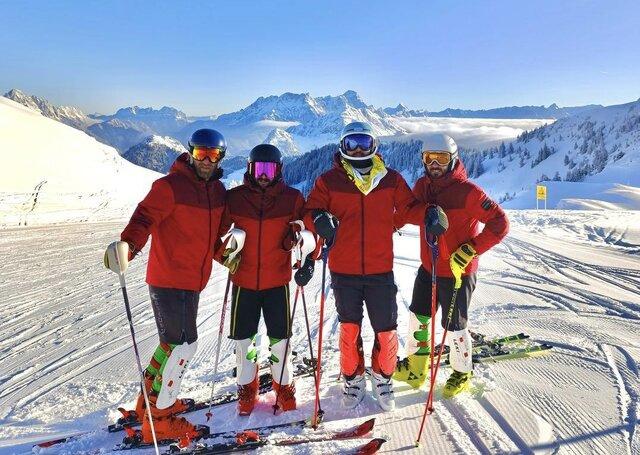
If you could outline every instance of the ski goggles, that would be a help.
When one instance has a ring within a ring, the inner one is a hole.
[[[366,134],[352,134],[343,138],[341,145],[343,149],[346,153],[353,152],[359,148],[364,151],[373,151],[375,141],[373,137]]]
[[[216,147],[207,147],[195,146],[191,152],[191,154],[196,161],[202,161],[208,157],[211,162],[217,162],[221,160],[224,155],[225,151],[224,149]]]
[[[263,175],[270,180],[274,180],[278,173],[280,169],[280,164],[273,162],[258,162],[260,161],[250,163],[249,168],[250,175],[257,180]]]
[[[432,163],[434,160],[438,164],[443,166],[448,165],[451,161],[451,153],[447,152],[424,151],[422,154],[422,159],[423,163],[427,165]]]

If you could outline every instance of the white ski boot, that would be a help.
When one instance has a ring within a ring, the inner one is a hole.
[[[385,411],[391,411],[395,409],[395,401],[393,389],[393,383],[391,378],[387,378],[371,370],[371,377],[372,389],[380,407]]]
[[[357,375],[351,380],[344,380],[343,393],[341,404],[343,409],[354,409],[362,400],[366,390],[366,383],[364,375]]]

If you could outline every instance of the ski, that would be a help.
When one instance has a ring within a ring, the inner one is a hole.
[[[512,343],[516,343],[528,339],[529,335],[522,333],[511,335],[495,338],[488,338],[485,335],[474,332],[471,333],[473,344],[473,349],[476,350],[485,347],[493,347]],[[443,352],[444,355],[449,353],[449,346],[445,345]],[[436,353],[439,352],[440,344],[435,347]]]
[[[497,361],[520,358],[534,357],[548,353],[554,346],[544,343],[539,344],[533,344],[519,348],[510,348],[502,346],[491,348],[490,347],[474,352],[472,357],[474,363],[489,363]]]
[[[119,418],[117,422],[106,427],[106,431],[113,433],[123,431],[128,427],[140,424],[134,412],[119,408],[124,417]],[[239,399],[236,391],[231,391],[216,396],[213,401],[212,407],[219,406],[235,402]],[[39,443],[33,446],[44,448],[67,442],[85,434],[90,433],[90,431],[86,431],[65,437]],[[272,375],[267,371],[259,376],[259,394],[269,393],[272,389]],[[316,373],[314,368],[303,364],[297,364],[294,373],[294,377],[303,377],[312,376]],[[196,411],[209,408],[209,401],[196,401],[185,413]]]
[[[293,428],[302,428],[311,427],[311,418],[306,419],[258,427],[237,431],[236,430],[214,433],[209,433],[200,440],[220,438],[230,439],[247,438],[254,435],[265,437],[276,431],[281,431]],[[112,451],[120,451],[144,448],[153,447],[153,443],[146,443],[142,441],[142,435],[140,430],[127,429],[128,436],[124,438],[123,442],[115,446]],[[167,440],[159,442],[159,445],[188,444],[189,441]],[[320,414],[320,421],[322,421],[323,414]]]
[[[252,450],[267,446],[290,446],[310,443],[352,439],[363,437],[372,431],[375,423],[375,419],[370,419],[351,429],[334,431],[325,431],[320,434],[314,433],[306,435],[294,436],[273,440],[264,438],[258,433],[251,433],[248,429],[238,434],[235,441],[209,444],[200,442],[192,449],[184,449],[175,444],[170,446],[166,454],[179,453],[185,455],[207,455]],[[385,441],[384,439],[374,439],[356,450],[354,453],[365,455],[376,453]]]

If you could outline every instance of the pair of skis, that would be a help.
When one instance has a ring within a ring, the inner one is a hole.
[[[119,408],[123,416],[114,423],[106,427],[106,431],[113,433],[123,431],[127,428],[141,423],[138,418],[135,412],[129,411]],[[212,403],[212,407],[215,407],[235,402],[239,399],[236,391],[230,391],[215,397]],[[268,371],[259,375],[259,394],[267,393],[272,390],[272,376]],[[86,431],[65,437],[43,442],[36,445],[38,447],[45,448],[70,441],[90,432]],[[297,364],[294,373],[294,377],[308,377],[315,375],[315,367],[309,365]],[[209,401],[196,401],[182,414],[209,408]]]
[[[274,433],[294,428],[301,429],[311,427],[311,419],[280,424],[258,427],[237,432],[233,431],[214,433],[200,440],[191,447],[191,441],[160,441],[161,446],[169,444],[168,450],[164,453],[179,453],[185,455],[208,455],[252,450],[268,446],[276,447],[281,446],[289,446],[314,443],[361,438],[373,431],[376,419],[370,419],[354,427],[344,430],[328,430],[300,435],[295,435],[271,440],[269,436]],[[375,454],[386,440],[382,438],[374,438],[349,453],[360,455]],[[114,451],[151,447],[151,444],[139,443],[131,445],[124,443],[114,447]],[[234,439],[229,441],[217,442],[206,442],[215,439]]]

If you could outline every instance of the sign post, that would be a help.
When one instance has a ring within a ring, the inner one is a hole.
[[[536,208],[538,211],[539,207],[539,202],[540,200],[544,200],[544,207],[545,211],[547,207],[547,187],[543,185],[537,185],[536,188]]]

